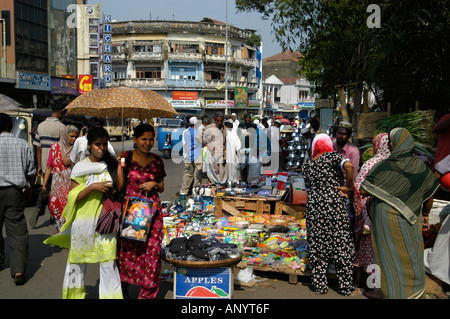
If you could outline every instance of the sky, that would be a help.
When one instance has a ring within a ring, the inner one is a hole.
[[[228,12],[228,23],[238,28],[255,30],[262,38],[262,55],[263,59],[282,52],[281,46],[273,40],[272,29],[269,20],[263,20],[261,14],[255,12],[249,13],[237,13],[234,0],[128,0],[88,0],[88,4],[101,4],[102,14],[107,14],[117,21],[138,20],[168,20],[191,21],[200,21],[206,17],[224,22],[227,22],[227,10]]]

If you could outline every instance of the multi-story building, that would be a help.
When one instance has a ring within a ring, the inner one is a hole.
[[[310,110],[315,108],[315,97],[313,91],[313,85],[305,78],[300,75],[299,71],[300,69],[299,60],[303,55],[299,52],[286,51],[281,53],[271,56],[263,60],[264,96],[264,112],[269,115],[274,114],[281,114],[293,116],[298,115],[305,117]]]
[[[176,110],[182,113],[206,114],[210,115],[219,110],[229,114],[234,111],[240,115],[246,112],[259,113],[259,101],[255,101],[259,84],[256,71],[257,63],[257,49],[252,42],[254,31],[241,29],[228,25],[228,31],[224,23],[206,18],[199,22],[181,21],[134,21],[112,22],[112,83],[106,83],[107,87],[123,86],[154,90],[169,100]],[[225,80],[227,71],[229,80]]]
[[[70,8],[86,1],[80,0],[63,0],[55,1],[39,0],[35,1],[21,0],[0,0],[1,20],[5,33],[2,32],[1,51],[2,60],[0,78],[0,91],[28,107],[47,107],[55,100],[69,101],[77,96],[77,85],[76,78],[77,74],[76,55],[76,28],[71,26],[68,22],[72,14]]]

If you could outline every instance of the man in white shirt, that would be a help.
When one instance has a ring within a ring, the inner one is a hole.
[[[277,171],[281,170],[280,164],[282,163],[282,153],[280,147],[280,128],[282,123],[278,118],[267,130],[267,136],[269,140],[270,146],[270,160],[271,158],[270,170]]]
[[[240,123],[239,122],[237,119],[237,117],[236,113],[232,113],[231,115],[232,125],[233,125],[232,132],[236,134],[237,134],[238,130],[238,127]]]
[[[241,146],[241,142],[237,134],[233,132],[233,122],[230,118],[230,120],[225,121],[224,125],[227,130],[226,141],[226,154],[228,174],[228,182],[234,183],[238,183],[240,174],[239,165],[240,165],[239,160],[239,153]]]

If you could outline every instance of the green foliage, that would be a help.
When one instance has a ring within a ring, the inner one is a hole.
[[[383,102],[392,102],[392,112],[397,113],[407,112],[417,99],[424,108],[434,108],[440,113],[445,112],[450,103],[450,0],[380,0],[375,2],[381,7],[381,28],[368,28],[367,19],[371,13],[366,10],[373,0],[337,0],[333,1],[319,0],[236,0],[237,11],[257,11],[270,20],[276,39],[285,50],[301,51],[305,57],[300,61],[302,68],[302,75],[316,83],[316,90],[324,97],[336,95],[336,86],[350,87],[356,83],[365,83],[376,95],[376,99]]]

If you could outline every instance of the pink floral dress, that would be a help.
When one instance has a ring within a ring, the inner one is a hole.
[[[369,215],[367,209],[367,202],[369,198],[361,196],[360,191],[361,185],[367,175],[376,163],[390,156],[388,133],[383,133],[376,136],[373,141],[373,147],[376,155],[363,164],[354,182],[354,198],[353,203],[355,211],[355,223],[354,227],[355,231],[355,244],[356,248],[354,266],[361,267],[365,270],[370,265],[374,263],[372,240],[370,231],[366,233],[364,230],[366,225],[369,226],[370,222]]]
[[[132,159],[132,150],[125,153],[126,162],[129,163],[125,196],[145,198],[151,201],[158,202],[158,207],[154,216],[151,221],[149,238],[145,243],[119,237],[118,245],[119,253],[118,261],[120,274],[122,283],[133,284],[141,287],[139,295],[139,299],[155,299],[159,289],[161,266],[161,245],[163,237],[163,220],[162,216],[159,196],[156,190],[147,193],[140,193],[138,186],[143,183],[150,181],[156,181],[160,182],[166,175],[162,159],[157,155],[153,153],[154,159],[147,167],[142,167]]]
[[[48,207],[55,224],[57,231],[59,230],[66,220],[62,217],[62,213],[67,203],[67,199],[71,183],[70,179],[71,171],[71,167],[65,166],[63,163],[63,156],[61,152],[59,143],[51,145],[47,166],[52,167],[52,174],[51,187],[49,195]]]

